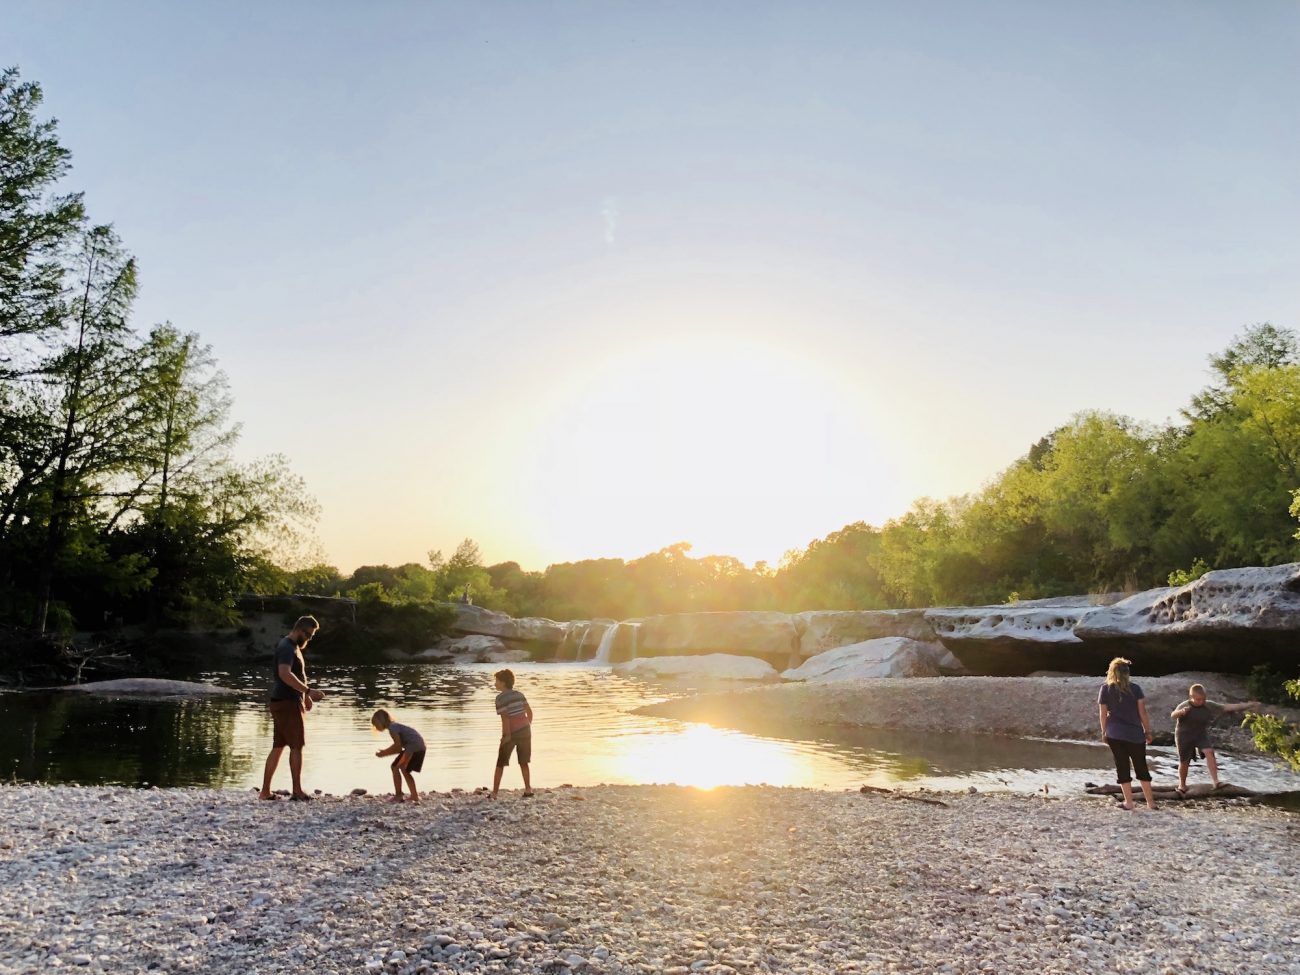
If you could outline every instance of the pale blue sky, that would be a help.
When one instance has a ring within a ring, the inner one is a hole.
[[[603,3],[10,3],[0,33],[0,59],[42,83],[94,218],[113,222],[142,263],[141,324],[166,319],[207,339],[231,378],[248,453],[288,453],[325,506],[320,538],[338,564],[409,561],[473,535],[491,560],[514,558],[529,567],[586,556],[633,556],[685,538],[703,551],[770,559],[858,518],[880,523],[920,496],[973,490],[1075,411],[1097,406],[1160,422],[1205,381],[1205,358],[1253,321],[1300,327],[1300,7],[1292,3]]]

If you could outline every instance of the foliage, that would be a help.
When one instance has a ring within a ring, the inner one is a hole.
[[[38,121],[37,114],[43,99],[40,85],[21,81],[16,67],[0,73],[0,342],[0,370],[14,369],[20,346],[13,341],[17,336],[36,335],[58,326],[64,297],[63,251],[79,230],[85,214],[80,194],[55,194],[54,189],[70,168],[70,153],[58,142],[54,120]]]
[[[1256,747],[1264,753],[1277,755],[1285,759],[1296,771],[1300,771],[1300,725],[1292,724],[1275,715],[1258,715],[1252,714],[1243,722],[1253,731]],[[1287,692],[1295,701],[1300,702],[1300,680],[1290,680],[1284,685]]]
[[[1196,558],[1189,569],[1177,569],[1171,572],[1167,578],[1167,582],[1169,586],[1179,587],[1187,585],[1203,576],[1210,570],[1210,566],[1202,559]]]
[[[230,397],[214,356],[198,337],[163,324],[142,335],[130,322],[138,277],[136,263],[110,226],[88,226],[79,194],[55,194],[55,184],[68,172],[70,155],[56,140],[54,122],[36,119],[41,90],[9,70],[0,77],[0,472],[0,622],[29,626],[37,633],[99,627],[111,621],[164,625],[230,620],[236,595],[267,580],[271,564],[291,565],[311,531],[316,506],[283,457],[238,464],[230,453],[239,433],[229,420]]]
[[[387,644],[411,653],[429,648],[443,636],[456,617],[455,610],[446,604],[423,602],[401,594],[388,591],[381,582],[369,582],[352,591],[351,596],[357,600],[357,623],[365,627]]]

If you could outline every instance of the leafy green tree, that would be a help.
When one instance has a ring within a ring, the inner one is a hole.
[[[1235,371],[1222,409],[1210,419],[1194,421],[1183,450],[1187,474],[1188,510],[1213,544],[1209,559],[1218,565],[1275,564],[1300,558],[1289,511],[1293,492],[1300,483],[1300,365],[1290,364],[1275,367],[1251,366]]]
[[[1268,322],[1247,327],[1222,353],[1210,356],[1211,370],[1217,380],[1193,396],[1191,405],[1183,414],[1189,420],[1212,420],[1231,408],[1233,392],[1239,374],[1246,370],[1257,368],[1274,369],[1300,362],[1300,346],[1294,331],[1277,327]]]
[[[429,552],[430,567],[436,577],[436,597],[452,603],[462,597],[467,588],[475,604],[494,609],[502,607],[506,601],[506,593],[494,586],[490,572],[483,564],[480,549],[472,539],[465,538],[450,558],[444,558],[440,550]]]
[[[1263,753],[1277,755],[1286,760],[1295,771],[1300,772],[1300,726],[1288,722],[1276,715],[1251,714],[1244,723],[1252,730],[1256,746]],[[1293,680],[1285,683],[1285,689],[1290,696],[1300,703],[1300,680]]]
[[[856,522],[809,544],[805,550],[788,552],[772,581],[780,606],[791,611],[823,609],[869,609],[886,608],[889,604],[878,566],[881,544],[879,530],[862,522]]]
[[[85,213],[80,194],[56,194],[54,189],[70,168],[70,153],[58,143],[56,121],[37,119],[43,96],[39,84],[21,81],[17,68],[9,68],[0,75],[0,370],[13,367],[15,337],[59,328],[62,323],[61,307],[64,297],[64,251],[78,233]]]
[[[123,249],[112,229],[100,226],[85,233],[75,264],[78,274],[74,296],[62,307],[65,342],[39,369],[40,380],[55,399],[50,415],[57,419],[50,440],[49,504],[43,549],[37,567],[37,606],[34,623],[36,631],[45,633],[56,568],[66,549],[70,523],[79,502],[102,495],[106,479],[137,449],[138,400],[134,394],[139,372],[139,356],[126,322],[136,291],[136,263]]]

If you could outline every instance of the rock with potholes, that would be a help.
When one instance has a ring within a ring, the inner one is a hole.
[[[1190,669],[1244,673],[1261,663],[1294,671],[1300,634],[1300,563],[1269,567],[1252,567],[1212,571],[1185,586],[1155,589],[1138,594],[1089,615],[1074,632],[1094,653],[1095,666],[1099,671],[1112,655],[1132,656],[1145,671],[1157,673]]]
[[[1000,606],[935,608],[925,614],[940,640],[976,674],[1018,676],[1045,669],[1077,673],[1103,673],[1112,656],[1129,656],[1146,673],[1156,675],[1191,669],[1244,674],[1259,664],[1293,670],[1300,636],[1300,563],[1270,567],[1251,567],[1214,571],[1185,586],[1154,588],[1117,601],[1112,597],[1072,597]]]
[[[1084,672],[1096,669],[1083,663],[1090,659],[1074,629],[1082,620],[1102,607],[1086,601],[1086,597],[1065,597],[1060,600],[978,607],[945,607],[926,610],[924,614],[936,637],[974,673],[1004,676],[1019,676],[1040,668],[1046,663],[1057,669],[1071,670],[1082,666]]]

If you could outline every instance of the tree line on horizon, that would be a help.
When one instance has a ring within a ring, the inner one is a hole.
[[[858,521],[787,554],[778,566],[746,564],[723,554],[695,557],[684,541],[634,560],[591,559],[527,571],[514,561],[485,566],[473,541],[467,539],[449,560],[434,551],[427,565],[363,566],[347,577],[323,564],[281,580],[298,592],[406,600],[454,600],[468,584],[477,604],[517,615],[570,619],[629,619],[665,613],[738,610],[876,609],[981,604],[1073,594],[1124,592],[1190,581],[1212,568],[1300,561],[1295,518],[1300,515],[1300,353],[1295,332],[1266,323],[1247,328],[1222,352],[1210,357],[1211,383],[1192,397],[1178,420],[1157,426],[1099,410],[1080,413],[1030,446],[1026,453],[977,492],[941,501],[921,498],[903,515],[877,527]]]

